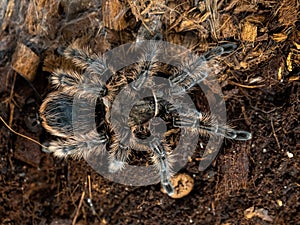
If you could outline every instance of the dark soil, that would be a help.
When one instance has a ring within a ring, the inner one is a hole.
[[[193,177],[195,186],[190,194],[180,199],[173,199],[161,192],[160,184],[141,187],[131,187],[111,182],[100,176],[83,160],[58,159],[47,153],[43,152],[40,146],[31,141],[13,133],[0,121],[0,224],[224,224],[300,224],[300,189],[299,176],[300,162],[299,158],[300,142],[299,112],[300,42],[299,0],[273,1],[269,0],[247,1],[226,0],[219,1],[217,6],[211,1],[206,1],[207,5],[201,1],[191,1],[183,4],[179,1],[168,1],[168,8],[176,8],[178,14],[173,18],[165,16],[163,36],[165,40],[185,46],[200,54],[223,41],[237,42],[239,47],[232,55],[220,60],[220,73],[218,77],[226,101],[228,120],[239,129],[249,130],[254,138],[247,142],[226,140],[214,162],[203,172],[198,171],[199,158],[193,158],[182,171]],[[0,4],[0,115],[15,131],[46,144],[54,138],[44,130],[40,122],[38,111],[43,99],[51,90],[48,83],[49,74],[65,62],[59,54],[59,49],[75,41],[82,46],[88,46],[97,53],[102,53],[122,44],[134,41],[138,30],[142,23],[143,17],[138,18],[143,9],[143,3],[133,8],[135,1],[111,2],[121,7],[112,7],[111,11],[103,13],[101,0],[82,1],[54,0],[36,1],[2,0]],[[118,14],[114,10],[126,13],[114,23],[110,24],[111,16]],[[215,20],[205,16],[210,12],[217,16]]]

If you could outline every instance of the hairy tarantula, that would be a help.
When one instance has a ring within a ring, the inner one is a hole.
[[[183,94],[187,93],[209,75],[207,69],[203,69],[204,63],[215,57],[231,52],[236,46],[232,44],[225,44],[214,48],[201,56],[187,63],[186,68],[174,68],[159,62],[158,56],[163,49],[153,45],[149,48],[144,49],[139,58],[139,62],[117,71],[107,57],[91,53],[89,49],[80,49],[75,45],[65,48],[62,54],[76,66],[78,70],[56,70],[51,77],[51,82],[55,90],[47,96],[40,108],[40,114],[43,121],[43,125],[50,133],[59,138],[50,143],[49,150],[59,157],[65,157],[69,156],[79,158],[91,150],[108,153],[108,169],[111,174],[121,171],[132,157],[133,150],[141,150],[147,152],[151,157],[152,164],[156,166],[162,186],[170,196],[175,192],[170,180],[173,173],[172,167],[176,160],[172,151],[173,147],[170,141],[171,136],[178,135],[183,128],[192,133],[220,135],[229,139],[242,140],[248,140],[252,137],[249,132],[233,129],[226,125],[218,124],[214,118],[195,110],[188,109],[184,102],[179,107],[164,97],[171,96],[179,100]],[[169,84],[164,84],[154,81],[161,76],[165,76]],[[94,118],[95,127],[86,121],[86,118]],[[163,127],[159,126],[162,119],[167,125]],[[143,89],[147,90],[145,95],[140,93]],[[183,113],[179,114],[180,108]],[[92,116],[90,112],[95,112]]]

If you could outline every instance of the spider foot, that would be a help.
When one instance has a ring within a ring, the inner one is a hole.
[[[109,172],[111,173],[115,173],[122,170],[122,168],[123,170],[126,164],[126,162],[115,160],[111,160],[109,164]]]
[[[235,130],[231,128],[224,126],[222,127],[218,127],[217,131],[218,133],[216,134],[219,134],[229,139],[239,140],[243,141],[250,140],[252,137],[251,133],[247,132],[248,131],[239,130]]]
[[[236,130],[229,127],[225,125],[212,124],[210,125],[201,125],[198,127],[200,130],[201,131],[207,132],[211,134],[214,134],[222,136],[229,139],[245,141],[251,139],[252,135],[249,132],[241,130]]]
[[[220,56],[224,54],[230,53],[236,49],[237,47],[237,45],[233,43],[228,43],[216,47],[210,50],[203,55],[203,56],[206,60],[207,61],[214,58],[218,56]]]
[[[163,188],[169,196],[172,196],[174,193],[174,188],[170,181],[163,183],[162,181],[161,183]]]
[[[126,147],[120,144],[119,146],[115,146],[115,148],[112,148],[109,159],[109,168],[108,168],[110,173],[115,173],[122,170],[125,166],[127,162],[126,161],[128,158],[130,154],[130,150],[129,147]]]
[[[174,194],[174,188],[171,182],[170,177],[171,177],[170,166],[168,160],[166,151],[165,147],[162,143],[161,144],[157,138],[154,138],[150,143],[150,147],[153,152],[153,158],[152,158],[154,163],[157,167],[159,171],[161,180],[161,184],[166,192],[170,196]]]
[[[199,112],[194,112],[194,114],[189,113],[189,114],[177,116],[173,118],[173,126],[175,127],[186,128],[191,128],[198,129],[199,133],[203,134],[204,133],[219,135],[229,139],[240,140],[245,141],[251,139],[252,135],[249,132],[241,130],[236,130],[231,128],[226,125],[219,124],[216,120],[209,116],[205,115],[204,116]]]

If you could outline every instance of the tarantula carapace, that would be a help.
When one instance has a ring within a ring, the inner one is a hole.
[[[170,196],[175,192],[170,180],[173,173],[173,166],[176,161],[173,151],[174,147],[170,142],[170,136],[179,134],[181,130],[185,129],[185,135],[192,133],[220,135],[227,138],[238,140],[247,140],[251,138],[251,134],[245,131],[235,130],[226,125],[219,124],[213,117],[190,108],[181,98],[185,94],[206,78],[209,72],[205,67],[205,63],[215,57],[231,52],[236,46],[232,44],[224,44],[214,48],[202,55],[186,62],[184,67],[178,68],[160,62],[159,57],[164,48],[154,44],[144,48],[142,52],[137,58],[137,62],[127,67],[116,70],[112,64],[117,62],[113,62],[106,57],[91,53],[89,49],[81,49],[73,44],[62,51],[64,56],[73,63],[76,69],[72,70],[57,69],[51,76],[51,83],[55,90],[47,96],[40,108],[40,112],[44,127],[59,140],[50,141],[49,150],[59,157],[81,157],[90,151],[107,152],[108,170],[111,175],[122,170],[127,163],[132,159],[133,150],[139,150],[147,152],[151,157],[152,164],[156,166],[162,186]],[[135,43],[140,49],[143,43]],[[91,123],[87,122],[86,118],[92,118]],[[169,101],[169,97],[176,99],[176,101]],[[163,120],[166,126],[160,126]],[[163,76],[161,81],[156,80]]]

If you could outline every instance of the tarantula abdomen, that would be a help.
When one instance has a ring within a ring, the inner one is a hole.
[[[65,93],[57,92],[53,92],[55,93],[50,94],[40,107],[40,114],[43,121],[43,125],[52,135],[62,137],[66,137],[70,136],[73,132],[72,118],[72,114],[73,98]]]

